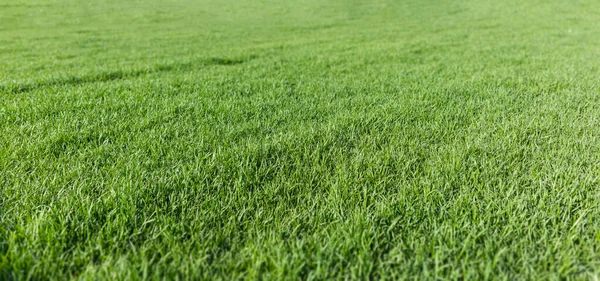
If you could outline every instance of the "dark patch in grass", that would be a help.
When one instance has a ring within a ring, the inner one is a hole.
[[[238,59],[224,58],[212,57],[214,58],[212,58],[208,60],[209,64],[214,65],[236,65],[244,63],[253,58]]]
[[[322,25],[318,25],[301,27],[294,28],[294,30],[301,31],[310,31],[325,30],[337,27],[340,24],[320,24]]]
[[[137,77],[154,73],[181,71],[186,71],[200,67],[213,66],[229,66],[242,64],[256,58],[256,56],[250,56],[242,58],[221,58],[215,57],[194,62],[186,63],[178,63],[158,65],[151,68],[126,71],[127,70],[120,70],[104,72],[97,74],[91,74],[79,76],[73,76],[26,84],[8,84],[0,85],[0,93],[6,93],[15,94],[28,92],[45,87],[58,86],[73,86],[90,83],[103,82],[107,82],[111,81]]]
[[[61,78],[29,84],[22,84],[6,85],[0,86],[1,91],[15,94],[33,91],[33,90],[45,87],[58,86],[68,86],[98,82],[106,82],[126,78],[135,77],[152,72],[151,70],[143,71],[139,70],[127,72],[118,70],[120,71],[116,71],[106,72],[94,75],[73,76],[64,78]]]

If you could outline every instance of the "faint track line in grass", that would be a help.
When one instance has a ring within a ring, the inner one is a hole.
[[[242,64],[252,60],[257,56],[248,56],[240,58],[226,58],[214,57],[202,59],[196,62],[164,64],[158,65],[145,69],[108,71],[95,74],[90,74],[57,78],[49,80],[30,83],[0,84],[0,93],[16,94],[30,92],[37,89],[53,86],[72,86],[91,83],[102,82],[107,82],[111,81],[137,77],[155,73],[181,71],[189,70],[200,67],[213,66],[230,66]]]

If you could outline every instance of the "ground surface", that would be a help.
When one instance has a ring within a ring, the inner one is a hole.
[[[422,1],[358,0],[241,1],[191,0],[138,1],[0,0],[0,279],[90,279],[167,277],[275,279],[317,279],[350,278],[373,279],[594,279],[600,272],[600,2],[589,0],[558,1],[426,0]]]

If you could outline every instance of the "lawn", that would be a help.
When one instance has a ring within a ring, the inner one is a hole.
[[[594,280],[600,276],[600,2],[593,0],[535,0],[527,1],[463,0],[295,0],[148,0],[0,0],[0,280],[144,280],[148,279],[211,280],[253,279],[266,280],[428,279],[475,280]]]

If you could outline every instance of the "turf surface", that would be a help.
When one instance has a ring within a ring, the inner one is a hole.
[[[474,1],[310,0],[286,1],[154,0],[150,1],[0,0],[0,280],[89,279],[268,279],[273,280],[328,279],[597,279],[600,269],[600,2],[589,0]]]

